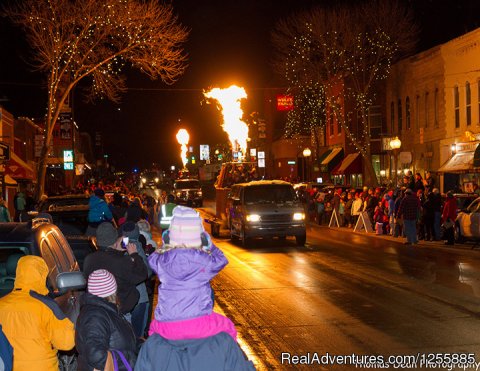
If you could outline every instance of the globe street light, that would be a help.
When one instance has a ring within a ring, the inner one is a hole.
[[[395,170],[394,179],[394,184],[396,188],[398,185],[397,162],[398,164],[398,151],[401,146],[401,141],[398,137],[394,137],[389,143],[394,155],[394,172]]]
[[[303,156],[305,160],[304,161],[304,178],[307,182],[308,175],[309,177],[309,172],[307,168],[307,165],[308,159],[311,155],[311,151],[308,147],[303,150]]]

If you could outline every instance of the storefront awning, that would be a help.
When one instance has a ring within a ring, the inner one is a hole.
[[[4,180],[6,185],[9,186],[16,186],[18,184],[13,178],[8,175],[5,175]]]
[[[320,171],[323,172],[331,172],[331,171],[340,161],[343,156],[343,148],[333,148],[329,154],[321,161],[320,166]]]
[[[320,155],[318,159],[318,163],[320,163],[321,164],[324,159],[332,152],[332,149],[328,149]]]
[[[332,175],[339,175],[358,174],[362,173],[362,158],[359,153],[352,153],[347,155],[337,167],[332,171]]]
[[[438,172],[445,173],[453,173],[462,172],[473,171],[473,165],[474,151],[465,152],[457,153],[438,169]]]
[[[5,169],[5,174],[10,176],[14,179],[21,179],[34,180],[34,172],[32,168],[24,161],[14,153],[12,151],[10,154],[10,160],[6,162]]]

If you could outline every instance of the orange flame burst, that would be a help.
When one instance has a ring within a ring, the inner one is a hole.
[[[244,155],[247,149],[248,127],[246,123],[242,120],[243,112],[241,108],[241,99],[248,98],[244,88],[233,85],[225,89],[215,88],[203,93],[206,98],[214,99],[218,101],[217,107],[221,112],[223,116],[223,129],[228,135],[233,151],[241,150]]]
[[[177,132],[176,136],[178,143],[181,144],[181,157],[184,168],[185,168],[188,161],[187,156],[187,145],[189,141],[189,134],[186,129],[181,129]]]

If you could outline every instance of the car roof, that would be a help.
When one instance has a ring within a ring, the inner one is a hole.
[[[68,195],[50,196],[46,199],[49,200],[59,200],[74,199],[78,198],[79,199],[89,198],[91,196],[84,194],[68,194]]]
[[[19,243],[31,243],[35,234],[39,233],[49,225],[58,228],[53,224],[47,223],[43,221],[34,221],[27,222],[18,222],[0,223],[0,243],[10,243],[14,242]]]
[[[175,182],[179,182],[192,181],[199,181],[199,179],[193,178],[183,178],[179,179],[176,179]]]
[[[253,181],[246,183],[241,183],[235,184],[235,186],[248,187],[254,186],[269,185],[288,185],[293,187],[291,183],[289,182],[284,181],[280,180],[261,180],[259,181]]]

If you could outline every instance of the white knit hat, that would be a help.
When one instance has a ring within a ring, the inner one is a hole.
[[[117,284],[114,276],[108,271],[103,269],[99,269],[91,273],[88,278],[88,292],[93,295],[104,298],[116,293],[117,289]]]
[[[203,246],[201,236],[204,231],[202,220],[199,214],[192,208],[180,206],[176,206],[173,210],[173,214],[169,230],[169,244],[173,246],[190,248]]]

